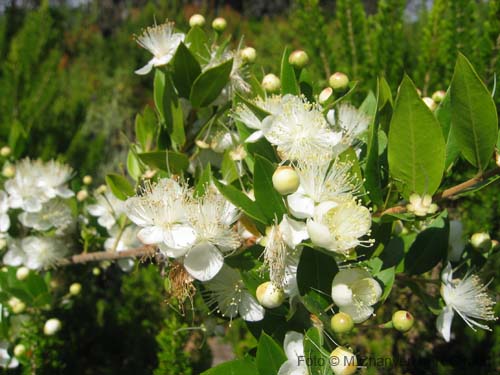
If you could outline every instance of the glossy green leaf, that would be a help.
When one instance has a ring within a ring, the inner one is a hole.
[[[462,154],[466,160],[479,169],[484,170],[492,157],[498,134],[498,119],[495,105],[490,93],[466,57],[461,54],[459,54],[451,84],[450,93],[451,97],[452,131]]]
[[[453,136],[451,124],[452,111],[451,104],[450,94],[448,90],[445,97],[436,110],[435,114],[441,126],[444,138],[446,142],[446,150],[445,169],[447,170],[454,162],[460,154],[460,150],[458,146],[457,142]]]
[[[445,155],[445,147],[443,135],[439,124],[433,114],[420,98],[413,83],[408,76],[405,76],[400,87],[389,129],[388,152],[388,159],[390,172],[393,178],[402,185],[402,193],[406,197],[413,193],[424,194],[433,194],[440,185],[444,169]]]
[[[339,269],[333,257],[308,247],[305,247],[302,252],[299,264],[297,270],[297,282],[300,294],[303,295],[312,289],[323,292],[328,296],[330,293],[333,279]]]
[[[236,163],[231,157],[231,150],[227,149],[224,153],[221,166],[222,179],[227,183],[230,184],[234,181],[238,179],[239,173]]]
[[[187,157],[183,154],[178,153],[170,151],[167,152],[163,151],[157,151],[151,152],[137,154],[141,161],[152,168],[161,170],[166,172],[175,173],[179,173],[187,169],[189,165],[189,161]]]
[[[190,94],[190,101],[194,108],[198,108],[206,106],[212,103],[219,95],[225,86],[227,85],[233,64],[233,58],[223,63],[207,70],[200,75],[198,77],[193,83]]]
[[[179,93],[179,95],[185,98],[189,98],[192,86],[197,77],[201,74],[201,69],[200,65],[193,54],[189,50],[184,43],[180,43],[173,60],[173,70],[172,79]]]
[[[129,197],[135,195],[135,189],[125,177],[117,174],[111,173],[113,174],[108,174],[105,178],[107,184],[112,192],[117,198],[121,200],[125,200]]]
[[[127,156],[127,171],[130,176],[135,180],[133,181],[138,181],[142,173],[140,162],[137,157],[135,152],[131,149],[130,149]]]
[[[276,220],[280,222],[282,217],[287,211],[282,197],[274,188],[272,181],[272,176],[276,168],[270,161],[258,155],[255,156],[254,173],[254,190],[256,202],[260,209],[264,214],[267,219],[268,225]]]
[[[221,364],[206,371],[201,374],[203,375],[259,375],[259,372],[256,367],[255,363],[248,358],[242,359],[234,360],[227,362]]]
[[[275,375],[278,373],[279,369],[283,363],[287,360],[287,358],[281,346],[276,343],[270,336],[265,333],[262,333],[259,339],[257,348],[256,361],[257,367],[260,375]]]
[[[156,115],[152,109],[148,105],[144,110],[142,114],[137,114],[135,121],[135,132],[137,141],[140,145],[143,151],[147,151],[151,148],[156,135],[158,121]]]
[[[193,54],[200,64],[205,63],[210,59],[210,53],[208,43],[208,39],[204,31],[200,27],[196,26],[192,27],[186,36],[184,43],[189,47],[189,49]]]
[[[289,57],[291,53],[290,48],[286,47],[284,51],[281,62],[281,71],[280,75],[281,83],[281,91],[283,95],[287,94],[300,95],[300,88],[296,77],[294,68],[289,62]]]
[[[200,197],[198,196],[203,196],[208,185],[210,184],[212,177],[211,167],[208,163],[199,176],[195,186],[195,190],[194,192],[195,196]]]

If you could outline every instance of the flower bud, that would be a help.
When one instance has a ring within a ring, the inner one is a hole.
[[[8,304],[11,308],[14,314],[19,314],[23,312],[26,308],[26,306],[24,302],[15,297],[13,297],[8,300]]]
[[[15,166],[14,166],[10,164],[5,164],[2,171],[3,176],[7,178],[11,178],[14,177],[16,171]]]
[[[76,296],[80,294],[82,287],[80,283],[74,283],[70,285],[69,292],[71,295]]]
[[[274,93],[279,91],[281,87],[281,83],[280,78],[279,78],[275,75],[271,73],[264,76],[264,77],[261,84],[265,91],[269,93]]]
[[[492,243],[490,236],[488,233],[482,232],[484,233],[474,233],[471,238],[470,240],[471,244],[476,250],[483,251],[487,251],[491,249]]]
[[[55,334],[60,330],[62,326],[60,320],[55,318],[50,318],[52,319],[47,320],[44,326],[43,330],[45,335],[50,336]]]
[[[98,276],[102,273],[101,272],[100,268],[96,267],[94,267],[92,271],[92,272],[94,276]]]
[[[93,179],[90,175],[85,175],[87,176],[84,176],[82,180],[85,185],[90,185],[92,183]]]
[[[87,199],[88,197],[88,191],[84,189],[81,190],[76,193],[76,197],[77,201],[81,202]]]
[[[446,95],[446,92],[442,90],[438,90],[432,94],[432,100],[436,103],[438,104],[442,102],[444,99]]]
[[[331,318],[331,327],[334,332],[338,334],[350,332],[354,326],[354,323],[352,317],[348,314],[341,312],[340,312],[336,314]]]
[[[8,157],[11,153],[11,148],[7,146],[5,146],[0,149],[0,155],[3,157]]]
[[[19,344],[15,346],[13,350],[13,353],[15,357],[19,357],[23,356],[26,351],[26,347],[22,344]]]
[[[106,192],[107,190],[107,186],[105,185],[100,185],[95,191],[96,194],[102,194]]]
[[[23,267],[19,267],[16,272],[16,278],[20,281],[21,281],[25,280],[28,276],[30,272],[30,271],[27,267],[21,266]]]
[[[203,15],[199,14],[195,14],[190,17],[189,22],[190,27],[196,27],[194,26],[203,27],[205,23],[205,19]]]
[[[335,375],[350,375],[355,373],[357,369],[357,358],[352,352],[345,348],[338,346],[330,355],[330,364],[331,368]]]
[[[332,89],[336,91],[342,91],[348,88],[349,83],[349,79],[347,75],[343,73],[339,72],[337,72],[330,76],[329,80],[329,84]]]
[[[322,105],[326,103],[332,98],[333,90],[331,87],[326,87],[328,88],[323,89],[319,95],[318,100],[320,102],[318,103]]]
[[[282,195],[286,195],[294,193],[298,188],[300,183],[300,179],[297,173],[292,167],[288,166],[282,166],[277,168],[273,174],[272,179],[273,185],[276,190]]]
[[[400,310],[395,312],[392,316],[392,321],[393,327],[397,330],[401,332],[405,332],[409,331],[412,327],[414,323],[414,319],[413,315],[409,312],[404,310]]]
[[[437,108],[437,105],[432,98],[428,97],[423,97],[422,99],[423,101],[430,110],[433,111]]]
[[[260,304],[265,307],[270,309],[279,307],[283,303],[285,296],[283,290],[269,282],[264,282],[257,287],[256,294],[257,299]]]
[[[212,27],[215,31],[219,32],[223,32],[226,28],[227,26],[227,22],[224,18],[220,17],[218,17],[214,19],[212,23]]]
[[[289,63],[293,66],[299,69],[301,69],[305,67],[308,63],[309,62],[309,58],[306,52],[302,50],[296,50],[291,53],[289,57]]]
[[[240,51],[240,56],[245,63],[251,63],[255,62],[257,55],[256,50],[252,47],[246,47]]]

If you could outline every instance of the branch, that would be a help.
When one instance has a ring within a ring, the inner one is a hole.
[[[64,266],[78,264],[82,264],[90,262],[94,262],[108,260],[114,260],[126,258],[134,258],[151,257],[156,254],[156,247],[150,245],[146,245],[141,247],[130,249],[122,251],[105,251],[86,253],[74,255],[68,258],[60,260],[57,264],[57,266]]]
[[[478,174],[478,175],[464,182],[450,188],[446,189],[441,192],[434,195],[432,201],[437,202],[441,201],[445,199],[449,199],[472,187],[477,184],[484,181],[493,176],[500,174],[500,167],[496,167],[482,174]],[[376,215],[377,216],[382,216],[388,214],[398,214],[407,212],[405,205],[399,205],[387,209]]]

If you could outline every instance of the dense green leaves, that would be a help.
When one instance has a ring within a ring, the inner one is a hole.
[[[498,128],[498,122],[496,108],[489,92],[468,60],[461,54],[459,54],[454,73],[450,90],[451,98],[451,107],[453,136],[454,136],[462,154],[467,161],[481,170],[485,169],[489,161],[492,157],[497,138]]]
[[[233,59],[230,59],[219,65],[209,69],[202,73],[194,82],[191,88],[190,97],[191,104],[196,108],[204,107],[212,103],[219,95],[228,82],[229,76],[231,72],[233,64]]]
[[[282,349],[270,336],[263,332],[260,337],[257,349],[256,360],[258,370],[260,375],[276,375],[282,363],[286,361],[286,357]]]
[[[159,169],[166,172],[173,173],[179,173],[187,169],[189,165],[189,161],[186,155],[170,151],[157,151],[153,152],[149,152],[138,154],[138,156],[141,160],[144,163],[152,168]]]
[[[400,87],[392,119],[390,125],[388,147],[388,157],[390,172],[393,178],[402,184],[402,192],[407,198],[411,193],[426,194],[433,194],[440,185],[444,169],[445,155],[445,146],[442,132],[438,122],[431,111],[427,107],[420,98],[414,85],[409,78],[405,76]]]
[[[125,177],[117,174],[111,173],[113,174],[108,174],[105,178],[107,184],[114,195],[119,199],[124,200],[131,196],[135,195],[135,189]]]

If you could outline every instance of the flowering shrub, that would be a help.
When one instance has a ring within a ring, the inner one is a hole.
[[[99,187],[89,198],[87,177],[76,193],[69,189],[72,169],[55,161],[9,160],[9,149],[3,149],[5,181],[0,196],[0,224],[5,250],[0,281],[3,316],[10,322],[20,314],[46,309],[80,293],[81,286],[71,285],[68,296],[56,299],[50,292],[50,268],[98,260],[116,260],[125,272],[133,268],[135,258],[152,257],[164,271],[170,299],[184,309],[199,292],[213,314],[230,321],[240,316],[259,340],[256,354],[222,364],[206,374],[244,373],[249,374],[353,374],[358,365],[355,348],[349,348],[353,327],[409,331],[415,320],[411,312],[389,305],[392,318],[383,323],[375,314],[392,293],[408,286],[436,316],[437,334],[449,342],[452,338],[451,323],[456,312],[472,329],[488,329],[488,321],[495,320],[493,299],[472,269],[479,268],[498,247],[487,235],[473,237],[469,246],[463,243],[459,224],[449,219],[446,201],[482,188],[499,178],[499,170],[493,157],[498,135],[497,111],[490,94],[464,55],[459,55],[451,85],[438,104],[422,99],[408,75],[404,77],[394,99],[385,78],[379,78],[376,93],[370,93],[358,109],[348,101],[358,84],[339,72],[330,77],[330,87],[317,94],[307,72],[308,55],[301,51],[284,50],[280,73],[261,76],[255,63],[256,51],[251,47],[231,49],[229,39],[224,39],[225,19],[214,19],[212,37],[203,30],[204,18],[196,14],[186,35],[169,22],[146,29],[136,40],[154,56],[135,73],[154,78],[154,110],[148,106],[136,117],[135,134],[127,158],[127,175],[112,173],[106,177],[107,187]],[[447,178],[459,156],[478,169],[478,176],[447,189]],[[0,352],[6,367],[26,358],[26,352],[15,350],[11,361],[6,340]],[[44,324],[45,335],[56,335],[65,325],[53,317]],[[24,339],[12,329],[3,336],[13,343]],[[440,290],[427,285],[441,285]]]

